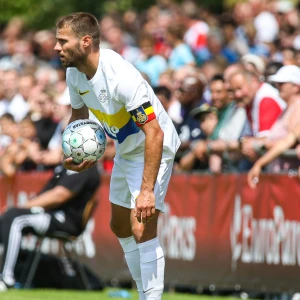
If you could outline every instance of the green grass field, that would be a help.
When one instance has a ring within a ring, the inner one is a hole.
[[[6,292],[0,294],[0,300],[24,300],[26,299],[35,300],[94,300],[125,299],[123,298],[113,298],[109,296],[109,292],[117,290],[108,289],[103,290],[105,291],[97,292],[74,291],[58,290],[10,290]],[[164,293],[163,300],[221,300],[233,300],[238,298],[222,297],[209,297],[197,295],[191,295],[174,293]],[[138,294],[134,291],[129,291],[131,297],[127,299],[134,300],[138,300]]]

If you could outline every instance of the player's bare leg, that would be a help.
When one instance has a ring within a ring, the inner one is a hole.
[[[143,285],[144,295],[146,300],[160,300],[162,297],[164,286],[164,275],[165,263],[164,254],[157,237],[157,224],[160,211],[156,210],[154,217],[150,221],[146,223],[139,223],[137,219],[134,214],[134,210],[132,210],[131,215],[132,232],[137,242],[140,255],[140,264],[142,281]]]
[[[134,215],[134,211],[111,203],[112,207],[111,229],[118,238],[125,253],[125,258],[133,278],[136,282],[139,294],[140,300],[144,299],[149,300],[160,300],[162,296],[164,285],[164,272],[165,262],[163,252],[158,241],[157,234],[157,223],[159,215],[159,211],[157,210],[152,220],[145,224],[139,223]]]
[[[144,295],[143,290],[142,280],[140,266],[140,256],[137,244],[134,237],[132,233],[130,218],[131,214],[131,210],[111,203],[111,208],[112,212],[111,219],[111,228],[115,235],[117,236],[125,254],[125,258],[132,277],[136,283],[139,296],[139,300],[144,300],[146,299]]]

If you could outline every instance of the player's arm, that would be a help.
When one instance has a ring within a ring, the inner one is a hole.
[[[86,105],[83,105],[81,108],[77,109],[72,108],[71,116],[68,124],[69,124],[74,121],[81,119],[88,119],[89,117],[89,113],[88,109]]]
[[[154,188],[161,161],[164,135],[156,118],[156,115],[149,98],[149,91],[150,87],[146,84],[140,73],[130,64],[123,60],[119,62],[122,68],[118,69],[118,84],[115,93],[117,100],[124,104],[126,109],[130,114],[135,123],[145,134],[145,143],[144,158],[145,162],[140,194],[139,194],[136,200],[135,215],[140,223],[141,220],[144,223],[149,221],[155,214],[155,201]]]
[[[81,164],[76,164],[74,163],[72,157],[66,158],[64,155],[63,160],[63,166],[67,169],[72,170],[78,172],[84,171],[90,168],[96,164],[97,162],[92,161],[94,160],[88,161],[84,160]],[[69,124],[74,121],[81,119],[88,119],[89,115],[88,108],[84,104],[81,108],[77,109],[72,108],[72,113],[69,122]]]
[[[66,73],[66,77],[67,85],[69,90],[70,100],[72,106],[72,110],[70,119],[68,124],[69,124],[74,121],[81,119],[87,119],[89,118],[89,114],[88,109],[79,93],[76,84],[74,83],[74,79],[77,75],[75,74],[74,76],[72,68],[68,68]],[[81,164],[77,165],[74,163],[72,158],[66,158],[64,155],[63,160],[63,166],[67,169],[79,172],[86,170],[92,166],[94,165],[93,161],[89,161],[89,162],[84,160]]]
[[[145,124],[141,128],[145,134],[145,164],[142,184],[141,191],[154,191],[154,188],[158,173],[161,161],[163,148],[163,144],[164,134],[159,124],[156,119],[150,122]]]
[[[150,221],[152,216],[154,216],[155,212],[155,202],[154,189],[157,177],[161,162],[163,148],[163,144],[164,134],[159,124],[156,119],[155,119],[148,123],[147,123],[140,127],[145,134],[145,161],[141,189],[140,193],[137,199],[136,208],[136,217],[143,222]]]
[[[163,147],[164,134],[156,118],[156,114],[149,100],[136,108],[130,111],[132,118],[137,126],[144,132],[145,136],[144,165],[144,169],[140,193],[136,199],[135,214],[139,222],[145,223],[150,221],[155,214],[155,198],[154,189],[161,162]]]
[[[69,121],[69,125],[70,123],[79,119],[86,119],[89,117],[89,113],[88,109],[83,100],[78,90],[77,85],[74,81],[74,77],[78,76],[75,74],[74,76],[72,68],[68,68],[66,74],[66,78],[68,93],[69,91],[70,100],[72,107],[71,116]]]

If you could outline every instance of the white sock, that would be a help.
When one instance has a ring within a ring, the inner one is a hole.
[[[138,248],[133,236],[126,238],[118,238],[121,245],[125,254],[125,259],[132,277],[136,283],[139,296],[139,300],[144,300],[146,299],[143,292],[143,288],[141,275],[140,264],[140,256]]]
[[[141,267],[141,273],[142,279],[145,298],[147,300],[161,300],[164,288],[164,275],[165,263],[164,254],[159,242],[158,237],[146,242],[138,244],[138,248],[140,253]]]

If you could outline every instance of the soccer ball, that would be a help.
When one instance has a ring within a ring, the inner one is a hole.
[[[64,131],[62,135],[62,148],[64,153],[66,157],[72,157],[74,163],[79,164],[85,160],[91,160],[96,161],[101,158],[105,151],[107,142],[105,133],[103,128],[98,123],[88,119],[81,119],[73,122],[68,125]]]

